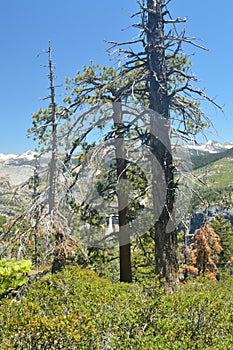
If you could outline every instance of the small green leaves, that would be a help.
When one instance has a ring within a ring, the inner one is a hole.
[[[27,281],[26,273],[30,272],[32,264],[31,260],[18,260],[13,259],[9,261],[5,260],[7,259],[4,259],[0,260],[0,293],[2,293],[9,288],[15,288],[22,285],[23,284]]]

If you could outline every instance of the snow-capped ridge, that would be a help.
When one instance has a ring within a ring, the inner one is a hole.
[[[200,154],[207,153],[219,153],[227,150],[233,148],[233,143],[229,142],[220,143],[220,142],[213,140],[209,140],[205,143],[199,143],[187,144],[183,147],[187,148],[192,154],[192,151],[194,151],[198,154],[199,152]]]
[[[12,153],[6,154],[8,153],[0,153],[0,162],[1,164],[10,165],[33,165],[35,161],[37,154],[35,151],[29,150],[25,152],[20,154]],[[49,156],[45,154],[40,157],[41,161],[43,162],[47,161],[48,157]]]
[[[217,141],[213,140],[209,140],[204,143],[192,143],[180,145],[182,148],[187,149],[192,153],[198,154],[215,153],[219,153],[227,150],[233,148],[233,142],[227,142],[221,143]],[[33,165],[37,155],[36,151],[28,150],[22,153],[0,153],[0,164],[13,165]],[[48,152],[40,157],[40,161],[43,163],[48,163],[51,156]]]

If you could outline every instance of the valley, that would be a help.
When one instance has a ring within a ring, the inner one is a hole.
[[[219,205],[223,207],[232,207],[233,201],[233,144],[229,143],[221,144],[211,140],[204,144],[196,145],[186,145],[182,146],[189,155],[192,163],[194,183],[193,184],[193,195],[190,204],[189,212],[194,213],[198,207],[206,207],[215,205]],[[34,174],[36,155],[34,151],[28,151],[22,154],[4,154],[0,153],[0,213],[3,215],[13,215],[14,212],[18,212],[32,194],[28,185],[25,185]],[[39,169],[46,171],[50,160],[49,154],[45,154],[40,159]],[[20,202],[20,208],[18,207]]]

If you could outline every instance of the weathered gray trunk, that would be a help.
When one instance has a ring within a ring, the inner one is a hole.
[[[122,115],[122,106],[120,102],[113,102],[113,110],[114,126],[116,130],[115,149],[117,172],[117,178],[119,185],[117,196],[118,202],[119,231],[119,243],[120,265],[120,282],[132,282],[131,263],[131,257],[130,236],[128,224],[128,194],[127,189],[122,180],[126,180],[126,158],[124,136],[124,127]]]
[[[147,44],[146,49],[150,74],[149,83],[150,108],[155,112],[155,116],[151,116],[151,128],[152,132],[151,143],[152,152],[155,156],[163,170],[166,186],[166,197],[164,203],[164,207],[159,217],[154,226],[155,251],[156,267],[156,273],[167,280],[168,284],[173,288],[178,284],[178,270],[177,247],[177,239],[175,227],[171,228],[168,224],[174,212],[175,192],[173,169],[173,161],[170,149],[169,129],[167,129],[166,145],[165,145],[158,139],[154,137],[154,131],[159,124],[156,121],[157,115],[162,117],[169,121],[169,106],[168,91],[166,73],[166,66],[164,42],[164,29],[162,0],[147,0],[148,19],[147,28]],[[157,204],[158,196],[154,187],[153,194],[154,208]],[[153,177],[156,177],[156,170],[153,165]]]
[[[49,182],[48,203],[48,207],[49,213],[51,217],[51,221],[53,233],[55,237],[56,245],[54,252],[54,257],[52,265],[52,273],[60,271],[65,264],[65,257],[64,253],[59,245],[64,241],[64,236],[63,232],[59,226],[58,199],[58,148],[57,111],[57,107],[55,99],[55,94],[54,77],[51,50],[49,45],[48,55],[49,53],[49,74],[50,86],[51,114],[51,118],[50,122],[52,127],[51,134],[52,139],[51,142],[51,158],[49,172]]]
[[[52,138],[51,143],[51,159],[49,173],[49,194],[48,198],[49,210],[49,214],[54,214],[57,210],[57,168],[58,151],[57,128],[57,121],[56,108],[55,93],[54,80],[53,67],[51,55],[51,49],[49,46],[49,72],[50,88],[51,110],[52,108],[51,117],[51,124],[52,128],[51,135]]]

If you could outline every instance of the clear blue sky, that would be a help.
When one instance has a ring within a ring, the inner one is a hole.
[[[76,72],[91,59],[101,64],[107,64],[109,59],[104,50],[108,47],[103,39],[114,40],[130,39],[137,33],[130,30],[121,31],[131,23],[130,16],[137,8],[136,0],[127,1],[123,0],[91,0],[87,1],[77,0],[42,0],[38,1],[24,0],[1,0],[0,23],[1,71],[0,96],[1,101],[0,116],[1,120],[0,143],[0,152],[21,152],[34,148],[32,141],[26,139],[26,130],[31,124],[31,114],[43,105],[40,98],[46,96],[48,92],[47,70],[40,65],[47,63],[46,55],[36,56],[42,51],[46,49],[50,39],[54,50],[54,60],[56,64],[57,85],[63,83],[66,76],[74,76]],[[232,23],[233,1],[225,0],[220,1],[214,0],[171,0],[170,9],[174,16],[188,16],[187,31],[189,35],[200,37],[206,42],[209,52],[202,52],[192,49],[196,53],[193,59],[193,71],[200,77],[200,87],[205,87],[208,94],[212,96],[217,96],[217,100],[220,104],[225,105],[225,114],[217,113],[212,109],[208,110],[219,134],[208,134],[208,138],[233,142],[233,66],[232,62],[233,52],[232,38],[233,34]],[[64,90],[60,89],[56,92],[62,94]]]

